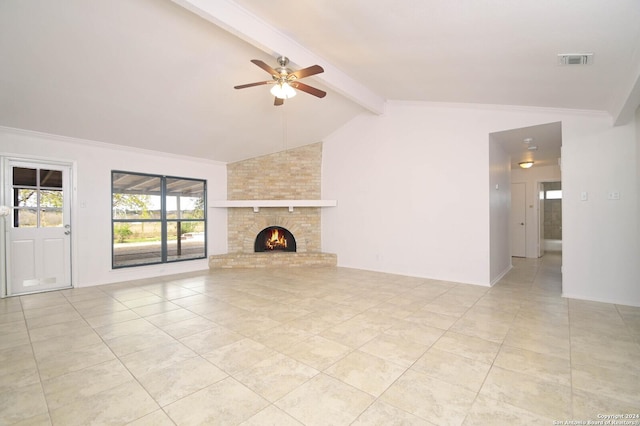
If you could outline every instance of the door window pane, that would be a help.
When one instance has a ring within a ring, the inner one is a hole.
[[[14,205],[17,207],[37,207],[37,189],[26,189],[14,188]]]
[[[33,228],[37,227],[38,217],[38,213],[37,209],[33,208],[28,208],[26,209],[18,209],[14,210],[14,227],[26,227]]]
[[[47,190],[40,190],[40,207],[44,207],[61,208],[63,204],[63,191]]]
[[[37,187],[37,169],[14,167],[13,170],[13,186],[26,186]]]
[[[63,216],[62,209],[42,209],[40,212],[40,227],[59,227],[63,226]]]
[[[39,187],[58,188],[62,188],[62,171],[58,170],[52,170],[40,169],[40,180]]]

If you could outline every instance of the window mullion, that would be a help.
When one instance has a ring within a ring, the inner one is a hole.
[[[37,228],[41,228],[41,205],[40,178],[40,168],[36,169],[36,190],[35,188],[36,194],[36,226]]]
[[[166,176],[162,176],[161,179],[161,251],[162,263],[166,263],[168,259],[167,240],[168,240],[167,231],[167,225],[166,196],[167,192],[166,187]]]

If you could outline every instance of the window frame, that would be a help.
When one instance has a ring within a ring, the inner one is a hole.
[[[111,170],[111,265],[112,269],[118,269],[171,263],[196,260],[207,259],[207,181],[204,179],[144,173],[119,170]],[[159,217],[153,218],[116,218],[114,203],[114,196],[115,193],[114,176],[123,174],[151,178],[156,178],[160,179],[160,202]],[[115,249],[116,239],[115,225],[124,223],[160,223],[160,260],[141,263],[127,264],[116,264],[116,253]],[[180,211],[177,218],[169,218],[167,210],[167,180],[171,179],[198,182],[202,183],[203,198],[202,218],[181,218]],[[197,257],[177,258],[173,258],[168,247],[169,240],[168,229],[169,224],[181,222],[202,223],[203,227],[203,255]]]

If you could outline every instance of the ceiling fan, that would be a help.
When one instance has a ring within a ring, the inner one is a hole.
[[[314,65],[294,72],[286,66],[290,60],[282,55],[277,60],[280,66],[274,69],[261,60],[254,59],[250,61],[272,75],[272,80],[241,85],[234,86],[235,89],[242,89],[261,85],[274,84],[271,93],[275,96],[274,105],[277,106],[283,105],[285,99],[288,99],[296,95],[296,89],[303,91],[319,98],[326,97],[326,92],[300,82],[297,80],[324,72],[324,69],[318,65]]]

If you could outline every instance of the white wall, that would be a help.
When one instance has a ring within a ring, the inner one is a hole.
[[[526,250],[525,256],[528,258],[537,258],[539,253],[538,246],[538,241],[540,232],[538,211],[539,205],[537,198],[539,197],[538,190],[538,183],[542,182],[561,181],[561,171],[559,166],[552,166],[538,167],[534,165],[531,169],[522,169],[518,168],[511,171],[511,183],[525,183],[526,187],[526,202],[527,206],[525,219],[526,225]]]
[[[323,251],[338,253],[338,264],[342,266],[487,285],[489,276],[488,147],[488,132],[479,137],[470,126],[459,126],[459,117],[444,110],[407,103],[391,103],[385,116],[361,116],[327,139],[323,147],[323,171],[322,186],[323,198],[338,200],[338,208],[323,209],[322,233]]]
[[[640,107],[637,107],[635,114],[635,121],[636,143],[636,177],[637,187],[636,210],[636,218],[640,218]],[[636,224],[637,228],[636,247],[637,252],[640,256],[640,219],[638,219]],[[640,277],[640,262],[635,262],[637,270],[636,275],[638,277]]]
[[[635,139],[634,123],[613,128],[599,120],[592,120],[579,126],[563,126],[563,158],[562,163],[563,203],[563,295],[568,297],[640,306],[640,279],[635,265],[640,257],[634,229],[638,226]],[[609,192],[619,192],[620,200],[608,200]],[[580,195],[583,191],[588,193],[588,201],[580,201]]]
[[[74,162],[75,183],[72,208],[73,226],[72,234],[73,254],[73,283],[79,287],[207,269],[207,259],[112,270],[111,264],[111,170],[118,170],[203,179],[207,180],[207,200],[226,199],[226,164],[185,157],[172,156],[146,151],[126,149],[116,146],[4,128],[0,128],[0,155]],[[227,230],[225,209],[208,209],[208,254],[226,253]]]
[[[510,180],[511,176],[510,157],[500,144],[494,141],[489,135],[489,165],[490,227],[490,284],[494,284],[511,269],[510,238],[510,219],[511,189]]]
[[[485,285],[491,283],[490,232],[489,134],[499,131],[561,121],[563,132],[563,257],[564,267],[563,288],[567,296],[618,302],[640,306],[640,289],[637,269],[638,249],[635,240],[638,219],[636,215],[637,181],[634,124],[612,128],[610,117],[604,114],[562,110],[398,102],[389,102],[387,112],[382,116],[362,115],[326,139],[324,144],[322,190],[323,198],[339,200],[337,208],[323,209],[323,251],[338,253],[338,263],[343,266]],[[623,195],[616,203],[606,200],[606,190],[617,190]],[[589,191],[591,199],[586,204],[579,201],[580,191]]]

